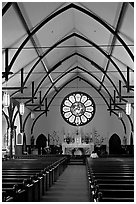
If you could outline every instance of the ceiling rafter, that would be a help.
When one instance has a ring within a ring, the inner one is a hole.
[[[94,46],[92,45],[63,45],[61,46],[57,46],[53,49],[71,48],[94,48]],[[52,47],[53,46],[46,46],[42,45],[44,46],[34,46],[36,47],[28,46],[23,48],[22,50],[23,50],[36,49],[34,48],[41,49],[41,48],[48,49]],[[114,45],[112,44],[100,44],[97,46],[102,47],[113,47],[111,46],[118,47],[123,47],[123,45],[119,44]],[[16,50],[19,48],[17,47],[10,48],[6,47],[3,47],[2,50],[8,49],[12,50]],[[134,47],[134,43],[132,44],[127,44],[127,46],[132,47]]]
[[[107,101],[101,92],[98,92],[98,91],[95,86],[83,78],[78,76],[77,76],[73,78],[69,81],[64,84],[58,91],[59,92],[56,92],[54,96],[52,98],[48,105],[48,110],[52,102],[58,93],[68,84],[72,81],[76,79],[77,78],[79,78],[87,83],[91,86],[93,86],[96,91],[101,95],[108,107],[109,107],[109,105]],[[38,115],[38,116],[34,121],[31,128],[31,134],[33,131],[33,129],[36,122],[44,113],[43,111],[42,113]],[[124,132],[126,128],[124,126],[125,125],[123,120],[121,119],[123,125],[124,129]],[[112,110],[112,111],[118,118],[118,114]]]
[[[132,60],[134,60],[134,56],[130,49],[129,48],[120,36],[116,33],[115,33],[114,29],[113,29],[101,19],[96,16],[95,15],[84,8],[72,3],[71,3],[66,6],[58,10],[46,19],[39,24],[38,26],[33,29],[29,36],[27,36],[18,49],[14,55],[9,65],[9,70],[8,70],[9,72],[15,62],[16,59],[21,51],[25,45],[33,35],[37,32],[47,23],[54,18],[59,15],[68,10],[72,8],[77,10],[81,12],[86,14],[88,16],[92,18],[98,22],[104,27],[108,30],[114,35],[116,35],[116,36],[120,42],[124,47],[128,53]]]
[[[99,91],[98,90],[98,88],[97,90],[96,88],[92,83],[85,79],[81,77],[77,76],[76,75],[75,80],[77,78],[79,78],[83,80],[89,84],[95,89],[96,89],[96,91],[98,91],[98,92],[102,97],[106,103],[109,108],[109,106],[108,102],[106,102],[106,100],[102,93]],[[65,83],[59,90],[56,94],[55,92],[55,94],[52,98],[48,105],[48,110],[52,102],[58,93],[68,84],[72,81],[74,80],[74,79],[72,80],[71,78],[71,80]],[[127,115],[128,120],[129,119],[131,125],[132,133],[134,129],[133,123],[129,115]],[[113,113],[118,116],[118,114],[112,110]],[[118,107],[124,112],[125,112],[121,107],[117,106]]]
[[[92,77],[97,81],[100,83],[101,83],[99,79],[94,75],[86,70],[78,66],[74,67],[69,70],[63,74],[58,78],[56,79],[55,83],[56,83],[62,78],[70,72],[71,74],[71,70],[72,71],[76,69],[82,70],[83,71]],[[51,90],[52,86],[51,85],[45,94],[42,100],[44,100],[47,96],[48,92]],[[110,96],[110,93],[109,92],[105,86],[104,84],[103,86],[107,93],[109,93]]]
[[[109,58],[111,57],[105,53],[102,49],[93,42],[88,39],[84,37],[79,34],[75,33],[73,33],[69,35],[62,39],[58,42],[55,43],[49,50],[44,53],[43,54],[41,57],[42,58],[44,57],[55,48],[55,47],[63,42],[64,42],[68,39],[75,36],[81,39],[86,42],[87,42],[92,45],[105,56],[106,56],[116,68],[119,72],[121,76],[125,83],[127,83],[124,76],[120,70],[119,69],[115,62],[111,59],[113,58]],[[25,82],[24,80],[24,85],[35,68],[40,61],[40,59],[38,59],[31,69],[26,77]],[[57,66],[58,66],[62,64],[63,60],[59,62],[54,66]],[[54,67],[53,68],[46,74],[50,74],[54,69]],[[14,94],[16,93],[12,94],[12,97]]]
[[[101,70],[104,74],[104,71],[101,67],[91,60],[84,56],[78,53],[74,53],[66,57],[60,62],[59,62],[55,65],[54,66],[51,70],[52,71],[56,70],[56,68],[58,68],[62,62],[63,62],[72,57],[76,55],[88,61],[99,70]],[[34,97],[35,96],[37,92],[41,85],[47,77],[47,75],[43,77],[43,78],[37,87],[34,93]],[[112,81],[108,75],[106,73],[107,78],[111,81]],[[118,89],[117,91],[115,84],[114,87],[118,93]],[[112,84],[113,86],[113,82],[111,82]]]
[[[17,2],[13,4],[15,9],[16,9],[16,10],[21,21],[28,35],[28,37],[31,33],[28,25],[23,15]],[[35,38],[34,40],[34,36],[31,36],[30,39],[38,56],[40,58],[42,54],[38,47]],[[44,69],[46,72],[47,74],[48,70],[48,69],[44,61],[41,59],[41,64],[42,64]],[[48,77],[51,83],[53,83],[53,79],[52,79],[51,75],[48,75]],[[56,88],[55,86],[54,88]]]
[[[122,6],[118,20],[115,30],[115,33],[113,37],[111,45],[112,45],[110,48],[109,52],[109,56],[111,57],[113,52],[115,43],[116,43],[117,37],[115,34],[118,34],[119,29],[120,30],[124,17],[124,15],[125,15],[128,3],[124,2],[126,3],[122,3]],[[107,72],[109,67],[110,61],[108,60],[105,68],[105,72]],[[105,75],[103,75],[101,80],[103,84],[105,77]],[[101,84],[99,88],[100,90],[101,88]]]
[[[76,67],[71,69],[67,71],[58,78],[57,79],[54,83],[58,82],[61,78],[70,72],[76,69],[79,69],[85,72],[89,75],[93,77],[94,79],[95,77],[95,80],[99,82],[101,85],[102,83],[102,85],[111,98],[112,98],[112,97],[109,92],[105,86],[104,84],[103,86],[103,83],[94,75],[88,71],[78,66],[76,66]],[[50,87],[45,94],[42,100],[42,102],[43,102],[45,98],[46,98],[48,93],[52,87],[51,85]],[[119,96],[119,92],[114,84],[110,78],[109,79],[110,81],[113,85]],[[114,100],[113,101],[114,103]]]
[[[121,10],[121,5],[123,8],[123,2],[114,3],[112,8],[111,4],[106,4],[107,13],[102,13],[105,9],[105,5],[99,4],[83,3],[64,3],[63,6],[58,3],[54,4],[42,4],[45,8],[38,4],[37,5],[23,2],[18,4],[20,9],[28,27],[28,38],[26,30],[18,20],[20,18],[14,12],[15,10],[12,5],[3,17],[4,32],[6,32],[8,27],[9,32],[5,33],[3,41],[7,40],[7,47],[13,46],[13,50],[11,50],[9,69],[11,68],[11,71],[20,72],[21,62],[19,60],[20,54],[22,59],[27,51],[22,53],[22,51],[28,50],[28,60],[31,60],[31,51],[38,50],[37,55],[38,56],[32,64],[26,63],[25,68],[26,72],[22,86],[26,84],[29,88],[24,90],[27,96],[32,96],[41,90],[42,90],[42,99],[47,96],[49,101],[55,97],[64,84],[70,81],[75,76],[78,78],[82,77],[92,83],[96,87],[102,86],[101,87],[100,93],[105,93],[107,89],[112,98],[116,91],[117,98],[123,95],[121,104],[120,103],[112,104],[121,106],[125,101],[133,102],[133,99],[123,99],[124,96],[130,97],[126,90],[127,85],[126,68],[127,66],[131,66],[130,81],[132,84],[128,88],[134,88],[133,83],[133,77],[134,73],[133,66],[133,47],[129,44],[133,43],[133,9],[130,1],[126,4],[129,6],[123,18],[125,19],[122,24],[121,30],[123,34],[120,33],[120,29],[116,33],[117,25],[119,22],[119,17]],[[119,46],[122,51],[122,55],[121,59],[116,59],[113,55],[118,56],[118,51],[117,46]],[[67,18],[70,12],[73,12],[75,16],[75,28],[74,26],[72,18]],[[18,93],[17,96],[20,96],[19,90],[15,91],[8,91],[12,96]],[[34,87],[32,93],[30,89],[32,80],[36,82],[36,86]],[[79,70],[79,74],[73,70],[74,66],[83,67],[85,71],[78,68],[75,71]],[[34,41],[32,47],[26,47],[33,37]],[[42,61],[47,65],[48,70],[43,69],[41,65]],[[8,85],[15,85],[13,76],[12,80],[8,80]],[[100,27],[104,31],[105,35],[101,35],[98,29]],[[14,34],[12,42],[9,37],[11,32]],[[49,80],[50,73],[53,78],[53,83]],[[21,37],[19,37],[24,30],[26,34]],[[107,66],[107,71],[105,71],[107,61],[111,64]],[[62,19],[61,28],[59,28],[60,19]],[[89,27],[91,23],[92,27],[91,34]],[[20,77],[14,73],[15,79]],[[103,82],[100,80],[103,74],[104,78]],[[49,41],[44,38],[47,34]],[[35,73],[41,70],[44,73]],[[40,15],[35,15],[37,10],[37,14],[41,11]],[[5,51],[3,47],[3,58],[5,53]],[[119,80],[122,83],[122,85],[118,85]],[[120,88],[125,87],[121,93]],[[129,118],[133,119],[133,113]],[[111,70],[116,73],[112,75]],[[53,86],[57,87],[55,92]],[[99,41],[99,37],[101,37],[101,42]],[[118,38],[119,45],[117,45],[117,41]],[[77,43],[75,46],[74,39]],[[131,42],[127,44],[125,41]],[[109,45],[105,45],[107,41]],[[109,49],[105,47],[111,48],[109,53]],[[27,99],[23,99],[28,103]],[[36,106],[30,109],[37,108]],[[64,16],[66,18],[66,25]],[[68,74],[65,76],[64,72]],[[115,21],[113,20],[116,15]],[[45,11],[47,8],[47,14]],[[112,52],[113,47],[115,48]],[[87,84],[89,89],[90,86]],[[5,3],[3,7],[7,4]]]
[[[73,69],[68,70],[58,78],[56,80],[54,83],[57,83],[59,80],[70,72],[78,68],[79,69],[85,72],[94,78],[98,81],[101,82],[97,79],[98,78],[86,70],[80,67],[76,66],[76,67],[71,68]],[[48,94],[52,87],[52,85],[51,85],[45,94],[42,100],[42,104],[44,100],[46,97],[47,99],[47,94]],[[104,88],[108,93],[110,96],[110,94],[104,85],[103,86]],[[38,107],[39,109],[39,106],[34,109],[35,111]]]
[[[6,4],[2,9],[2,16],[4,16],[8,10],[12,5],[14,3],[11,2],[10,2],[6,3]]]
[[[129,3],[134,9],[134,2],[129,2]]]
[[[104,68],[102,68],[96,63],[83,55],[79,53],[75,53],[71,54],[72,55],[66,57],[60,62],[59,62],[55,65],[54,66],[50,71],[51,72],[55,70],[57,69],[55,68],[58,68],[61,64],[61,63],[74,56],[75,55],[76,55],[88,61],[95,67],[99,70],[101,70],[102,73],[104,73],[113,86],[116,91],[117,91],[117,92],[119,96],[119,93],[117,89],[117,88],[113,82],[107,74],[103,69]],[[43,78],[40,82],[38,86],[37,84],[37,87],[34,93],[34,97],[35,96],[41,85],[47,77],[48,76],[48,72],[47,75],[43,77]],[[123,100],[126,102],[127,102],[124,98]],[[26,102],[27,104],[30,100]]]

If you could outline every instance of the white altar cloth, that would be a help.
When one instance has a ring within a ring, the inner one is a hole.
[[[71,143],[67,144],[66,142],[61,144],[63,145],[62,146],[63,154],[67,153],[66,152],[66,150],[65,152],[66,148],[75,149],[73,148],[78,148],[89,149],[89,152],[92,152],[94,149],[94,143],[87,143],[89,144],[83,143]]]

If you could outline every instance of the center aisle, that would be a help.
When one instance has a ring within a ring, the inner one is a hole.
[[[89,202],[88,189],[86,171],[86,166],[84,165],[69,165],[62,174],[54,185],[47,191],[45,196],[42,197],[41,202]]]

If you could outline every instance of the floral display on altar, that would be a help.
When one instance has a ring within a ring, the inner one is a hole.
[[[93,134],[94,141],[93,141],[95,146],[98,147],[100,147],[102,145],[104,145],[102,144],[106,141],[106,137],[101,136],[98,132],[94,126],[93,130],[92,134]]]
[[[65,133],[64,131],[63,139],[64,137],[63,141],[69,144],[70,143],[75,143],[75,139],[77,135],[80,135],[81,137],[81,143],[86,143],[86,144],[90,143],[94,143],[94,145],[99,146],[100,146],[106,141],[106,137],[101,136],[96,129],[97,128],[94,128],[90,131],[86,132],[81,129],[74,131],[71,133],[67,132],[69,133]]]
[[[94,143],[94,145],[98,147],[102,145],[106,142],[106,137],[104,137],[100,134],[94,126],[91,130],[86,131],[85,129],[78,127],[77,128],[73,130],[65,129],[64,128],[61,130],[55,131],[55,130],[48,134],[50,138],[50,144],[56,145],[64,143],[71,144],[76,143],[76,139],[80,137],[81,139],[81,143],[84,144]]]

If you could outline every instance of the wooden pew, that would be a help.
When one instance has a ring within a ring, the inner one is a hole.
[[[5,192],[7,191],[2,191],[2,201],[5,202],[14,202],[14,197],[10,196]]]
[[[6,183],[8,182],[2,184],[2,191],[5,192],[3,196],[3,201],[8,202],[15,202],[13,201],[17,202],[16,201],[24,202],[28,201],[27,196],[28,193],[27,188],[27,187],[22,185],[25,185],[21,182],[22,183]],[[30,201],[32,201],[31,199]],[[30,191],[29,192],[30,194]],[[32,196],[32,193],[31,194]]]
[[[10,183],[17,184],[20,189],[23,189],[24,185],[23,187],[24,183],[24,180],[30,184],[33,184],[33,196],[34,194],[33,198],[35,198],[32,200],[36,201],[40,201],[40,199],[42,195],[42,180],[37,177],[33,176],[29,177],[31,176],[27,177],[29,176],[23,176],[22,178],[21,174],[19,177],[15,175],[14,177],[8,177],[8,175],[5,179],[5,177],[2,177],[2,185],[7,184],[7,183],[10,184]]]
[[[102,157],[102,161],[99,157],[99,159],[93,160],[88,159],[86,163],[87,165],[88,185],[89,183],[90,193],[91,193],[94,200],[99,202],[133,202],[134,200],[134,169],[133,158],[129,159],[124,162],[125,159],[119,158],[117,158],[114,162],[113,158],[103,159]]]
[[[7,184],[6,189],[5,187],[6,192],[10,192],[8,190],[9,185],[12,190],[14,184],[19,185],[19,191],[24,190],[23,186],[21,189],[21,182],[23,182],[23,179],[29,179],[31,176],[32,182],[32,193],[28,193],[33,195],[34,196],[28,196],[32,198],[27,200],[32,201],[40,201],[41,196],[45,194],[45,191],[49,189],[57,179],[58,177],[66,167],[67,165],[67,158],[65,157],[57,159],[52,157],[51,161],[45,161],[45,158],[40,158],[40,161],[37,161],[37,159],[27,160],[26,159],[20,160],[20,159],[8,161],[8,162],[3,164],[2,174],[3,190],[5,185]],[[26,193],[26,188],[25,191]],[[28,192],[28,188],[27,191]]]

